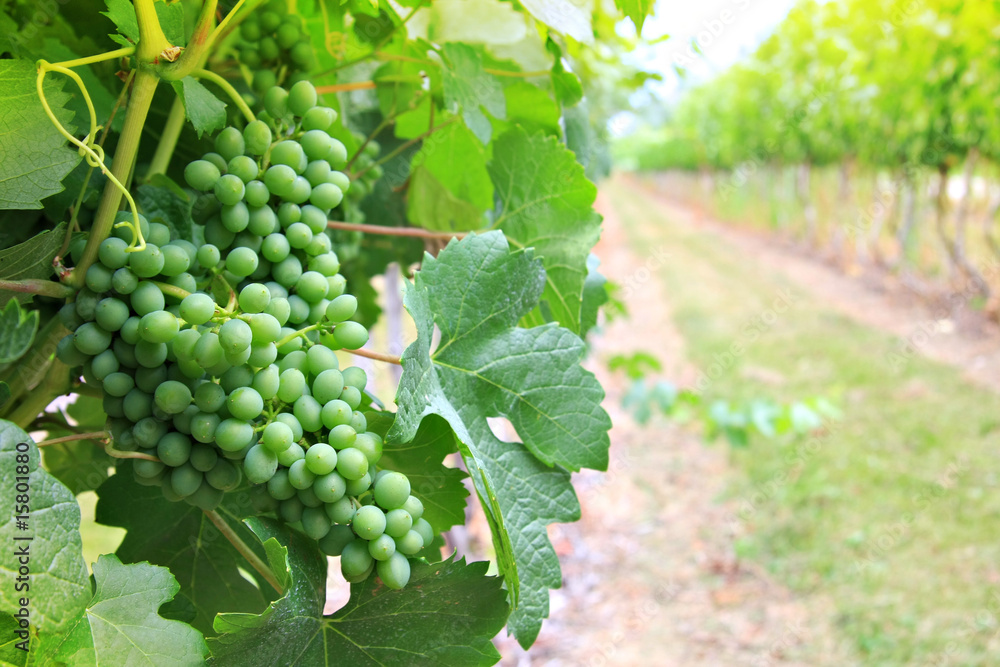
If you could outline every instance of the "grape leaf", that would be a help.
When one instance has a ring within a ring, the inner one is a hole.
[[[20,358],[30,347],[38,330],[40,314],[37,310],[22,311],[19,303],[12,298],[0,312],[0,364],[10,363]]]
[[[137,18],[133,3],[126,0],[105,0],[109,11],[101,13],[111,19],[121,33],[127,40],[123,40],[114,35],[110,36],[117,42],[124,45],[137,43],[140,35]],[[179,3],[168,3],[159,1],[153,3],[163,34],[171,44],[183,47],[186,43],[185,37],[183,4]]]
[[[171,232],[171,239],[183,239],[191,241],[193,227],[192,210],[194,202],[185,191],[163,174],[157,174],[151,183],[139,186],[136,193],[136,202],[140,209],[150,222],[158,222],[167,226]]]
[[[23,649],[25,640],[15,633],[21,630],[18,620],[8,613],[0,611],[0,652],[0,664],[4,667],[26,667],[35,656],[37,645],[37,634],[29,630],[29,636],[27,640],[28,651],[18,649],[19,644]]]
[[[545,272],[530,250],[511,252],[503,234],[492,232],[451,242],[436,258],[426,256],[413,284],[406,289],[405,304],[416,324],[418,336],[402,356],[403,374],[395,402],[401,407],[386,440],[392,444],[410,442],[424,418],[433,413],[445,418],[453,428],[490,523],[499,562],[515,610],[507,623],[524,647],[532,644],[548,611],[548,589],[561,585],[558,560],[546,534],[546,524],[579,519],[579,507],[566,468],[607,468],[610,420],[600,405],[604,393],[594,376],[578,366],[585,350],[582,341],[570,331],[551,324],[530,329],[516,328],[517,321],[532,309],[544,290]],[[502,442],[493,435],[486,418],[499,416],[508,418],[524,442]],[[434,324],[442,334],[434,354],[430,354]]]
[[[541,299],[552,319],[573,332],[580,332],[582,294],[587,271],[586,261],[590,251],[599,238],[601,217],[592,209],[596,196],[596,187],[586,179],[583,168],[572,153],[554,137],[538,134],[530,135],[516,126],[498,138],[494,145],[494,154],[488,168],[500,202],[500,211],[495,224],[503,230],[514,246],[522,248],[534,247],[544,263],[547,282]],[[538,325],[545,320],[537,309],[526,322]]]
[[[82,555],[82,541],[79,533],[80,509],[72,493],[40,466],[39,450],[27,434],[11,422],[0,420],[0,485],[5,491],[0,497],[0,538],[5,546],[0,555],[0,577],[9,584],[0,588],[0,611],[15,614],[20,607],[19,599],[27,595],[30,599],[31,625],[40,633],[61,633],[83,607],[90,591],[86,565]],[[25,476],[17,469],[17,465],[26,465],[30,498],[27,529],[18,528],[16,516],[26,514],[19,510],[15,491],[19,476]],[[30,591],[15,591],[15,585],[20,564],[16,550],[23,545],[30,550]],[[18,443],[27,443],[27,452],[17,452]],[[19,463],[18,454],[28,456],[28,464]],[[19,538],[31,537],[30,542]]]
[[[641,34],[642,28],[646,19],[653,14],[655,0],[615,0],[616,7],[626,16],[631,19],[636,28],[637,34]]]
[[[109,18],[115,25],[120,33],[126,37],[131,43],[136,43],[139,39],[139,31],[137,19],[133,4],[128,0],[106,0],[106,4],[108,8],[107,12],[100,13]]]
[[[69,488],[74,495],[98,488],[108,477],[108,469],[114,465],[114,461],[97,442],[90,440],[59,443],[47,446],[42,451],[44,465],[47,470]],[[77,431],[91,432],[103,430],[107,419],[100,399],[88,396],[77,395],[76,399],[65,411],[48,412],[49,420],[65,424],[64,428],[46,425],[49,439],[72,434],[67,414],[77,424]]]
[[[505,87],[507,117],[511,124],[517,124],[525,128],[529,132],[541,130],[554,136],[559,136],[561,132],[560,124],[561,112],[558,104],[547,91],[525,81],[517,81]]]
[[[238,568],[243,559],[200,509],[187,504],[167,501],[158,487],[142,486],[134,482],[128,466],[119,466],[119,474],[114,475],[97,490],[99,498],[95,514],[98,523],[125,528],[128,532],[116,553],[125,562],[146,561],[169,568],[181,586],[181,595],[190,601],[198,615],[191,624],[206,634],[211,634],[212,620],[219,611],[255,611],[264,607],[274,596],[273,588],[260,579],[256,587],[242,576]],[[234,514],[246,513],[250,506],[249,495],[245,492],[229,493],[219,510],[245,542],[253,542],[252,535],[233,518]]]
[[[42,209],[41,200],[63,190],[62,180],[81,159],[80,155],[66,146],[66,140],[57,130],[44,111],[36,87],[37,72],[33,63],[23,60],[0,60],[0,90],[4,91],[0,103],[0,209]],[[76,130],[71,120],[73,114],[64,107],[71,97],[63,89],[63,78],[51,73],[46,77],[43,89],[47,101],[54,115],[71,134]]]
[[[413,439],[407,443],[391,442],[386,443],[379,466],[406,474],[411,484],[411,492],[419,498],[424,506],[424,517],[439,534],[465,521],[466,499],[469,493],[462,481],[468,475],[459,469],[446,467],[441,463],[447,455],[457,451],[454,433],[447,421],[433,415],[422,422]],[[369,429],[384,436],[396,415],[384,412],[366,414]]]
[[[64,242],[66,223],[60,223],[55,229],[42,232],[24,242],[0,251],[0,279],[9,280],[42,279],[53,277],[52,262]],[[23,302],[31,298],[31,294],[14,293],[0,291],[0,305],[4,305],[13,298]]]
[[[522,4],[528,12],[538,20],[559,32],[566,34],[581,42],[590,43],[594,40],[591,15],[592,9],[590,3],[577,0],[522,0]]]
[[[174,597],[180,587],[168,569],[144,563],[125,565],[115,555],[101,555],[93,567],[95,585],[94,596],[57,641],[42,641],[40,664],[60,663],[81,667],[104,665],[118,665],[159,667],[203,665],[208,651],[204,638],[197,630],[182,622],[165,619],[158,614],[159,607]]]
[[[250,518],[246,522],[267,547],[270,563],[278,579],[285,583],[286,593],[261,614],[221,614],[215,623],[219,636],[209,640],[213,667],[244,667],[251,664],[311,667],[315,665],[483,665],[494,664],[500,657],[489,640],[502,628],[508,613],[500,578],[486,576],[488,564],[450,560],[430,565],[412,561],[409,585],[400,590],[389,590],[373,576],[353,586],[348,604],[331,615],[323,616],[327,560],[311,540],[267,518]]]
[[[506,116],[506,106],[502,86],[495,76],[484,72],[481,52],[472,46],[460,43],[448,43],[443,46],[442,51],[446,64],[442,69],[442,81],[445,103],[449,111],[457,113],[460,109],[464,121],[469,130],[484,144],[489,144],[492,134],[492,127],[489,120],[483,111],[483,107],[495,118],[502,119]]]
[[[204,134],[211,134],[225,126],[227,119],[225,110],[227,105],[217,97],[203,85],[192,77],[188,76],[173,84],[175,91],[182,97],[187,117],[191,122],[199,138]]]
[[[449,231],[477,229],[484,226],[484,210],[458,197],[442,183],[424,165],[414,168],[407,191],[407,216],[413,224],[430,230]]]
[[[599,308],[609,300],[606,287],[607,279],[597,270],[600,262],[596,255],[591,254],[588,258],[587,263],[588,272],[584,284],[580,331],[581,337],[585,337],[591,328],[596,326]]]

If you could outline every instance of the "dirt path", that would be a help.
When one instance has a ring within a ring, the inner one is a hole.
[[[605,405],[614,420],[609,474],[585,473],[574,476],[582,507],[582,521],[549,530],[563,567],[564,588],[552,593],[552,611],[536,644],[526,654],[510,639],[499,641],[505,665],[799,665],[850,664],[835,651],[828,608],[822,601],[799,599],[756,567],[734,557],[733,507],[720,499],[733,474],[722,446],[707,447],[697,435],[660,419],[640,428],[620,407],[627,381],[606,371],[606,360],[613,355],[655,347],[664,362],[663,377],[684,383],[696,376],[685,360],[683,339],[672,324],[668,297],[659,280],[645,280],[641,292],[625,298],[633,319],[612,323],[596,341],[591,366],[609,393]],[[597,206],[605,217],[605,230],[597,251],[603,261],[602,272],[621,285],[643,265],[632,251],[610,201],[601,196]]]
[[[768,234],[757,233],[720,222],[691,207],[678,202],[656,191],[653,184],[644,184],[632,177],[620,177],[625,186],[655,199],[658,206],[677,222],[693,229],[710,232],[723,243],[733,246],[744,256],[753,258],[756,263],[783,274],[816,301],[861,323],[900,337],[900,357],[917,354],[961,368],[967,380],[1000,392],[1000,326],[990,322],[969,307],[970,294],[948,293],[940,305],[930,306],[904,287],[896,277],[878,274],[855,278],[803,251]]]

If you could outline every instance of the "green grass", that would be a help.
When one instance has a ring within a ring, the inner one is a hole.
[[[837,626],[866,664],[995,664],[1000,606],[1000,402],[995,394],[964,382],[957,369],[915,357],[895,370],[888,360],[901,344],[894,337],[859,324],[812,300],[811,295],[709,233],[682,226],[665,215],[657,203],[632,185],[618,180],[608,184],[607,191],[638,258],[662,244],[673,256],[660,272],[692,363],[705,370],[737,341],[747,348],[707,389],[713,397],[740,399],[767,397],[785,401],[817,395],[836,397],[844,417],[815,442],[784,445],[756,438],[747,451],[732,451],[732,462],[746,474],[730,493],[743,509],[749,534],[738,546],[742,554],[763,564],[798,592],[817,592],[834,600]],[[790,290],[798,301],[753,341],[745,331],[782,290]],[[783,378],[783,382],[765,384],[755,379],[762,368]]]

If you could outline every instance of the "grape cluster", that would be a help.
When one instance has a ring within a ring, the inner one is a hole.
[[[241,130],[230,126],[217,135],[213,151],[185,168],[187,184],[200,192],[199,209],[206,242],[200,246],[171,236],[167,226],[138,218],[147,246],[137,253],[126,250],[131,228],[120,226],[99,247],[98,260],[85,273],[86,288],[59,312],[61,320],[73,333],[60,340],[56,356],[70,367],[79,367],[85,382],[102,390],[115,448],[150,455],[133,463],[133,475],[140,484],[160,486],[165,497],[210,510],[246,479],[258,512],[271,512],[319,542],[326,554],[340,555],[343,574],[350,581],[363,580],[375,569],[387,587],[402,588],[409,578],[409,559],[431,543],[434,533],[405,475],[377,468],[384,444],[360,412],[367,375],[358,367],[340,368],[334,349],[357,349],[369,340],[366,328],[353,320],[358,300],[348,293],[325,226],[329,211],[340,202],[350,182],[332,166],[345,163],[344,146],[327,133],[337,113],[317,104],[315,88],[302,81],[288,91],[273,87],[266,96],[271,122],[253,121]],[[123,211],[116,222],[132,219]]]
[[[363,150],[353,159],[352,170],[357,176],[352,182],[351,189],[345,193],[345,198],[341,205],[340,216],[344,221],[355,223],[365,223],[365,215],[360,206],[361,201],[372,192],[375,184],[384,174],[383,166],[375,164],[381,150],[379,143],[373,139],[364,145],[366,137],[355,132],[354,138],[358,145],[364,144]]]
[[[291,82],[295,82],[315,65],[315,56],[311,40],[305,35],[301,17],[289,13],[285,0],[271,0],[262,9],[251,14],[241,23],[239,30],[240,40],[238,61],[254,71],[252,86],[255,92],[262,94],[278,82],[278,73],[282,73]]]

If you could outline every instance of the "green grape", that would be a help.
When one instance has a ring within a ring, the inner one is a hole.
[[[226,259],[226,266],[229,271],[240,277],[246,277],[253,273],[257,268],[259,259],[256,254],[252,249],[244,247],[238,247],[230,251]]]
[[[309,447],[305,456],[305,464],[310,472],[316,475],[326,475],[334,471],[337,466],[338,460],[337,452],[331,447],[324,443],[316,443]]]
[[[314,64],[314,54],[312,46],[310,42],[304,40],[296,43],[292,46],[289,52],[289,56],[292,62],[296,65],[303,71],[308,71],[312,69]]]
[[[324,231],[327,229],[327,217],[324,211],[312,205],[308,204],[300,207],[300,221],[308,226],[313,235],[320,235],[325,237]]]
[[[367,540],[371,540],[383,534],[386,526],[386,517],[383,511],[377,507],[370,505],[359,508],[354,517],[352,524],[354,530],[357,535],[363,539]]]
[[[138,446],[145,449],[150,449],[155,448],[160,440],[166,433],[168,428],[166,424],[152,417],[146,417],[135,424],[132,430],[135,441]]]
[[[348,483],[339,473],[332,471],[325,474],[317,476],[312,486],[312,490],[319,499],[326,503],[336,503],[345,497],[348,489]],[[305,466],[308,468],[308,459]]]
[[[312,387],[313,395],[320,403],[324,404],[324,409],[326,404],[338,398],[343,390],[344,386],[343,376],[339,370],[333,369],[330,369],[321,371],[313,382]],[[317,346],[310,349],[328,349]]]
[[[336,121],[338,114],[333,108],[318,106],[309,110],[304,114],[301,125],[302,129],[307,131],[312,130],[328,130],[332,124]]]
[[[279,165],[286,165],[298,172],[298,168],[305,158],[305,152],[299,142],[291,140],[287,140],[277,143],[271,150],[270,159],[272,164]]]
[[[227,229],[222,223],[221,219],[217,214],[206,222],[205,229],[205,235],[206,241],[220,249],[224,249],[228,248],[232,245],[235,238],[235,234]]]
[[[249,225],[249,210],[244,202],[240,201],[233,205],[224,205],[221,211],[220,218],[224,227],[231,232],[236,233],[243,231]]]
[[[223,492],[211,486],[204,478],[197,491],[183,499],[190,504],[204,511],[211,511],[218,507],[221,503],[224,496]]]
[[[327,294],[327,298],[332,299],[343,294],[346,287],[346,279],[340,274],[327,278],[329,288]]]
[[[252,381],[251,385],[264,400],[270,400],[276,397],[280,384],[278,368],[272,364],[256,372]]]
[[[130,296],[130,303],[133,311],[140,317],[145,315],[151,312],[164,310],[165,302],[163,294],[155,284],[149,281],[141,281]]]
[[[58,359],[68,366],[72,367],[79,366],[86,362],[90,357],[78,349],[75,344],[73,335],[69,334],[61,339],[57,345],[56,354]]]
[[[73,339],[75,347],[82,353],[90,356],[94,356],[105,350],[110,346],[112,337],[110,333],[106,331],[96,324],[91,322],[87,322],[79,327],[73,334]]]
[[[67,303],[62,306],[58,312],[58,316],[60,321],[64,327],[71,331],[75,330],[79,325],[83,323],[83,319],[77,315],[75,303]]]
[[[285,424],[292,428],[294,441],[298,441],[302,439],[304,432],[298,421],[292,413],[282,412],[275,416],[275,419]]]
[[[252,207],[262,207],[266,206],[270,198],[270,193],[265,184],[259,180],[251,180],[245,184],[245,200],[248,205]]]
[[[253,379],[254,373],[251,368],[244,366],[234,366],[225,372],[220,379],[220,385],[227,395],[232,392],[241,387],[249,386]]]
[[[296,204],[302,204],[309,200],[312,192],[312,189],[307,179],[302,176],[297,176],[293,182],[292,189],[286,198],[290,201]],[[304,171],[306,164],[304,159],[300,171]]]
[[[423,539],[419,533],[413,530],[409,530],[405,535],[396,539],[396,548],[398,552],[408,556],[413,556],[423,549],[424,545]]]
[[[337,464],[337,470],[346,480],[357,480],[362,478],[367,473],[369,466],[368,460],[364,453],[357,449],[353,448],[346,448],[338,451]]]
[[[259,251],[262,245],[263,239],[256,235],[245,231],[236,235],[234,240],[233,247],[246,248],[253,250],[255,253]]]
[[[279,502],[270,495],[265,487],[259,486],[251,486],[249,491],[252,505],[255,510],[259,513],[273,512],[278,509]]]
[[[331,525],[323,510],[318,508],[308,507],[303,510],[301,521],[304,533],[314,540],[318,540],[322,538],[329,532]]]
[[[168,227],[160,223],[154,222],[149,224],[149,233],[144,236],[145,240],[154,244],[161,247],[170,242],[170,232]]]
[[[368,543],[369,554],[377,561],[386,561],[395,553],[396,549],[395,541],[388,534],[383,534]]]
[[[213,447],[203,444],[199,444],[192,448],[190,456],[190,464],[197,470],[206,473],[214,468],[219,458],[217,452]]]
[[[278,27],[276,34],[276,40],[279,46],[283,49],[288,50],[300,40],[301,36],[301,32],[298,26],[290,23],[284,23]]]
[[[280,467],[271,478],[267,481],[267,489],[271,496],[277,500],[286,500],[296,496],[297,490],[290,484],[289,477],[289,470]]]
[[[105,377],[103,384],[104,391],[109,395],[115,397],[125,397],[134,387],[134,380],[132,376],[124,372],[114,372]]]
[[[329,556],[337,557],[341,555],[345,546],[356,539],[351,529],[347,526],[331,526],[329,530],[325,536],[319,540],[319,546],[322,551]]]
[[[215,150],[228,162],[238,156],[242,156],[245,151],[245,144],[242,133],[234,127],[227,127],[218,133],[215,140]]]
[[[129,307],[122,301],[113,297],[109,297],[101,300],[97,305],[95,312],[95,319],[97,324],[102,329],[109,332],[119,331],[129,318]]]
[[[261,344],[272,343],[279,339],[281,335],[281,325],[275,317],[265,312],[253,313],[249,318],[249,324],[251,331],[253,344]],[[270,303],[270,295],[266,304],[265,309]]]
[[[235,417],[225,419],[219,422],[213,433],[214,442],[225,452],[238,452],[252,443],[254,436],[253,426],[248,421]]]
[[[151,367],[143,367],[136,370],[135,375],[136,386],[143,391],[153,395],[158,386],[167,380],[167,370],[163,367],[158,365]]]
[[[342,424],[348,424],[352,414],[352,410],[348,404],[341,400],[331,400],[324,405],[320,415],[324,426],[331,429]]]
[[[248,155],[258,156],[262,156],[266,153],[272,142],[272,133],[270,128],[264,121],[256,120],[247,124],[243,131],[243,136],[245,144],[245,150]]]
[[[144,392],[136,387],[128,392],[124,398],[123,407],[125,417],[134,422],[137,422],[146,417],[152,415],[152,398],[148,393]]]
[[[289,254],[291,246],[288,240],[284,234],[274,233],[269,235],[264,239],[261,250],[264,257],[271,262],[279,262],[285,259]]]
[[[250,350],[250,355],[247,362],[252,368],[264,368],[273,363],[277,357],[277,349],[274,343],[268,343],[263,345],[253,344]]]
[[[228,353],[237,353],[247,349],[250,345],[252,341],[252,332],[249,324],[239,319],[230,319],[221,326],[219,332],[219,340],[224,350]]]
[[[292,223],[297,222],[301,220],[301,209],[298,205],[291,202],[283,202],[279,208],[277,213],[279,222],[283,229],[288,227]]]
[[[133,465],[133,472],[139,477],[149,479],[156,478],[165,470],[165,466],[162,462],[140,459],[136,459]]]
[[[166,343],[176,337],[179,331],[179,326],[177,318],[168,311],[155,311],[142,316],[139,326],[139,333],[143,340],[154,343]]]
[[[289,93],[284,89],[273,85],[264,95],[264,107],[267,113],[274,119],[282,119],[288,112],[287,100]]]
[[[156,369],[162,366],[167,357],[167,346],[163,343],[155,343],[144,340],[140,340],[135,346],[135,358],[139,365],[149,369]]]
[[[279,328],[278,334],[280,338],[280,327],[284,325],[288,320],[290,313],[290,307],[286,297],[272,297],[271,301],[264,312],[274,318],[278,322]]]
[[[418,519],[414,519],[414,525],[413,530],[420,534],[425,547],[430,545],[434,538],[434,531],[430,524],[423,517]]]
[[[197,387],[194,393],[194,399],[195,403],[200,410],[204,412],[211,413],[219,411],[226,401],[226,393],[220,385],[212,382],[204,382]]]
[[[106,268],[114,270],[124,267],[126,265],[128,258],[126,250],[128,244],[123,240],[115,237],[111,237],[104,240],[99,247],[98,253],[98,257],[100,261]]]
[[[289,245],[293,248],[298,249],[304,249],[312,240],[313,235],[308,225],[300,222],[295,222],[288,226],[285,232],[285,236]]]
[[[358,434],[353,444],[354,448],[360,450],[365,456],[368,461],[371,468],[380,460],[383,450],[383,443],[381,439],[377,434],[363,432]],[[353,428],[351,427],[342,427],[345,428]],[[339,426],[336,428],[343,428]]]
[[[143,278],[147,278],[155,276],[163,269],[164,263],[164,257],[158,246],[148,242],[144,250],[129,254],[129,264],[132,271],[138,276]]]
[[[271,207],[265,205],[261,205],[250,209],[247,230],[257,236],[266,237],[277,229],[278,223],[276,215]]]
[[[299,81],[292,86],[288,93],[287,103],[290,111],[296,116],[302,117],[312,108],[316,106],[317,100],[317,93],[315,88],[309,81]]]
[[[302,274],[302,268],[300,260],[295,255],[290,255],[272,266],[272,274],[278,283],[286,287],[291,287],[295,285]]]
[[[321,405],[311,396],[305,395],[298,398],[295,402],[293,408],[293,413],[305,430],[311,432],[317,432],[322,428],[321,413]]]
[[[337,425],[331,429],[329,436],[329,441],[332,447],[337,450],[343,450],[353,445],[357,437],[355,430],[348,425]]]
[[[242,154],[239,154],[230,159],[228,166],[228,172],[240,178],[246,184],[257,178],[258,174],[258,169],[257,162],[252,158]]]
[[[408,478],[403,474],[396,472],[391,472],[382,476],[374,485],[374,498],[381,507],[387,510],[401,508],[409,497],[411,489]]]
[[[332,168],[340,170],[347,164],[348,158],[348,153],[345,145],[338,140],[334,139],[332,143],[330,154],[326,156],[327,161],[330,162]]]
[[[367,343],[369,338],[367,329],[359,323],[351,321],[338,323],[333,332],[334,339],[338,345],[346,349],[359,349]]]
[[[324,159],[320,160],[314,160],[309,163],[303,175],[304,175],[313,188],[322,183],[328,182],[331,172],[331,168],[328,162]]]
[[[114,341],[112,348],[121,365],[128,368],[133,369],[138,368],[138,363],[135,358],[134,345],[126,343],[122,337]]]
[[[281,452],[277,452],[277,456],[280,464],[289,468],[293,462],[304,459],[304,452],[301,446],[297,443],[293,442],[288,448]]]
[[[190,389],[182,383],[174,380],[169,380],[156,387],[154,395],[154,401],[157,406],[166,413],[171,415],[181,413],[190,405],[192,397]]]
[[[216,431],[221,421],[219,416],[214,413],[199,412],[192,418],[191,425],[191,434],[197,442],[210,443],[214,441]]]
[[[362,575],[366,575],[371,571],[374,560],[368,551],[367,544],[364,539],[356,539],[343,546],[341,554],[341,568],[343,574],[348,581],[355,580]]]
[[[261,313],[270,301],[270,293],[266,286],[259,283],[252,283],[245,286],[241,291],[238,298],[239,305],[242,310],[247,313]]]
[[[200,247],[197,252],[197,260],[200,265],[206,269],[215,268],[221,262],[221,254],[218,248],[211,244],[205,244]]]
[[[162,274],[171,277],[176,277],[187,271],[191,262],[190,258],[183,248],[168,243],[160,248],[164,261],[163,267],[161,271]]]
[[[128,242],[132,241],[134,234],[130,226],[134,223],[134,217],[131,211],[119,211],[114,219],[113,235]],[[138,216],[140,229],[144,239],[149,239],[150,227],[148,220],[140,213]],[[74,256],[74,261],[79,264],[79,259]],[[121,226],[118,225],[121,223],[128,223]]]
[[[178,360],[188,360],[193,359],[195,346],[200,338],[201,334],[194,328],[181,330],[177,336],[171,343],[171,349]]]
[[[201,485],[204,478],[203,473],[194,469],[190,464],[186,463],[181,466],[174,469],[170,474],[170,484],[172,489],[178,496],[185,497],[189,496],[196,492]]]
[[[239,468],[228,461],[217,458],[216,462],[212,469],[205,473],[205,479],[209,484],[215,488],[225,492],[234,490],[239,486],[242,476]]]
[[[376,570],[379,577],[388,588],[396,590],[404,588],[408,582],[411,574],[410,565],[408,559],[403,555],[398,553],[394,553],[386,560],[382,560],[377,562]]]
[[[175,286],[186,292],[192,293],[198,290],[197,280],[189,272],[184,272],[174,276],[170,277],[167,282],[171,285]],[[179,316],[179,310],[174,314]]]
[[[335,276],[339,271],[340,267],[340,263],[336,254],[332,252],[328,252],[317,255],[311,258],[308,265],[309,270],[317,271],[328,278]],[[327,296],[330,296],[329,287]],[[328,238],[324,234],[323,238]]]
[[[279,510],[279,516],[287,523],[295,523],[301,520],[304,507],[303,503],[295,496],[281,502]]]
[[[275,85],[277,81],[277,77],[274,71],[266,69],[256,70],[253,76],[252,89],[258,94],[269,89]],[[259,43],[258,52],[263,58],[266,55],[271,55],[271,45],[277,46],[271,38],[265,38]]]
[[[214,193],[221,204],[226,205],[233,205],[239,202],[243,199],[245,192],[245,187],[244,183],[238,176],[227,174],[220,177],[214,187]]]
[[[266,426],[262,434],[261,441],[263,445],[272,451],[277,454],[286,450],[293,445],[293,433],[290,427],[283,423],[279,422],[272,422]]]
[[[213,332],[204,332],[201,336],[194,348],[195,359],[202,368],[208,369],[217,365],[224,358],[224,351],[217,334]]]
[[[350,177],[342,171],[331,171],[328,181],[329,182],[337,186],[342,192],[346,192],[350,189],[351,183]]]
[[[105,350],[96,356],[92,361],[92,371],[94,375],[99,381],[103,381],[110,374],[118,371],[120,367],[120,363],[112,350]]]
[[[227,401],[227,406],[231,414],[238,419],[251,420],[259,416],[263,410],[263,400],[258,392],[251,387],[241,387],[231,392]]]
[[[394,538],[402,538],[411,530],[413,523],[412,517],[404,509],[394,509],[386,513],[386,534]]]
[[[266,482],[275,474],[278,464],[275,454],[269,450],[258,444],[253,446],[247,454],[243,464],[244,473],[250,482],[256,484],[262,484]]]
[[[325,159],[329,154],[333,144],[333,140],[326,131],[317,129],[306,131],[300,139],[302,149],[310,160],[316,160]]]
[[[180,314],[183,319],[190,324],[199,325],[206,323],[214,316],[216,309],[216,304],[210,295],[203,293],[197,292],[189,295],[182,300],[180,304]]]
[[[289,468],[289,482],[297,489],[303,489],[312,486],[316,478],[315,473],[308,469],[306,459],[302,459],[294,462]]]
[[[292,295],[287,299],[290,308],[289,321],[294,324],[301,324],[307,320],[310,312],[310,305],[303,299],[297,295]]]
[[[163,463],[172,467],[178,467],[187,462],[190,456],[192,448],[192,444],[190,438],[183,434],[175,432],[165,434],[156,445],[156,455]]]
[[[328,306],[326,311],[326,315],[329,320],[338,323],[344,322],[354,315],[357,310],[358,303],[356,297],[348,294],[344,294],[333,299]]]
[[[185,168],[184,173],[185,180],[190,187],[203,192],[207,192],[213,190],[221,175],[220,169],[210,161],[202,159],[190,162]]]
[[[280,375],[280,383],[277,395],[279,399],[286,403],[294,403],[298,398],[302,396],[306,389],[306,382],[305,377],[301,371],[297,369],[290,369],[283,371]]]
[[[111,290],[112,273],[110,269],[100,264],[95,263],[89,267],[85,275],[85,283],[88,289],[96,293],[102,293]]]
[[[257,42],[261,37],[261,25],[255,20],[248,18],[240,27],[240,34],[243,39],[249,42]]]
[[[349,425],[353,428],[360,434],[367,431],[367,420],[362,412],[355,410],[352,414],[351,421]],[[379,457],[380,455],[381,440],[379,438],[377,444],[374,446],[379,448]],[[376,438],[375,434],[368,434]]]
[[[307,302],[311,304],[315,303],[324,298],[328,290],[328,284],[325,276],[315,271],[305,271],[296,282],[295,287],[296,293]]]
[[[297,176],[294,168],[285,164],[274,164],[266,170],[264,177],[264,182],[270,193],[283,197],[290,195]],[[279,210],[279,220],[281,219]]]
[[[306,488],[297,490],[296,496],[305,507],[320,508],[325,504],[316,496],[311,487]]]

